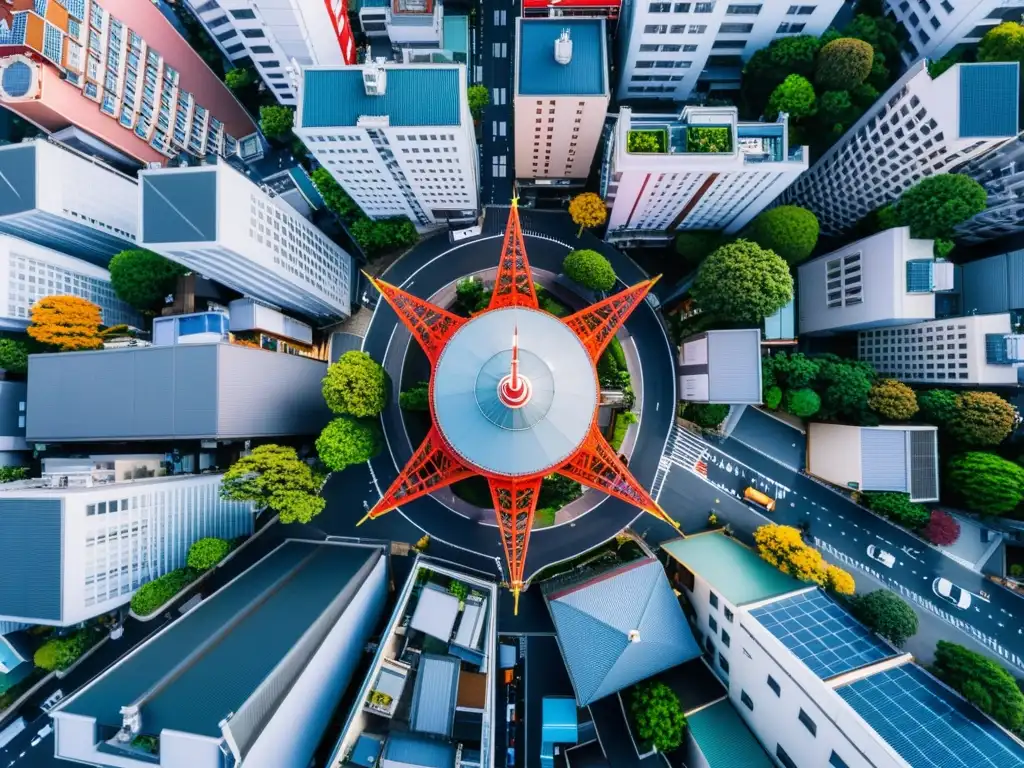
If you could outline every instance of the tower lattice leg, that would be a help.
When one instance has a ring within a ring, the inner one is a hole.
[[[518,599],[523,586],[523,577],[530,534],[540,490],[541,478],[524,480],[489,478],[489,483],[505,554],[510,574],[509,581],[514,597],[514,613],[518,613]]]

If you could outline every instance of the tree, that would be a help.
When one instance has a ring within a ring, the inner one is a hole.
[[[685,413],[686,418],[701,427],[711,429],[718,427],[725,419],[728,415],[730,406],[722,404],[692,403],[688,403]]]
[[[318,495],[321,478],[315,476],[309,465],[299,459],[293,448],[270,444],[256,447],[250,454],[239,459],[224,475],[221,484],[221,495],[224,499],[254,502],[259,508],[268,508],[279,514],[282,523],[299,522],[307,523],[324,509],[326,501]]]
[[[911,388],[902,382],[894,379],[883,379],[877,381],[872,385],[868,395],[868,406],[883,418],[896,421],[904,421],[913,417],[919,410],[915,393]]]
[[[922,531],[922,535],[933,544],[940,546],[949,546],[955,543],[959,539],[961,528],[958,522],[950,514],[940,510],[932,510],[930,520]]]
[[[605,204],[597,194],[590,192],[584,192],[571,199],[569,206],[569,212],[572,219],[579,227],[577,238],[581,235],[584,228],[591,228],[600,226],[607,220],[607,209]]]
[[[936,389],[917,393],[917,400],[921,416],[927,423],[943,427],[951,421],[956,414],[958,393],[950,390]]]
[[[676,695],[666,684],[658,682],[644,682],[636,686],[633,690],[630,708],[637,736],[644,742],[651,742],[660,752],[668,752],[679,748],[682,744],[686,726],[686,719]]]
[[[764,390],[764,404],[768,409],[773,410],[777,409],[780,405],[782,400],[782,391],[780,387],[776,386],[771,386]]]
[[[322,166],[313,170],[310,175],[311,180],[324,201],[325,206],[331,211],[347,222],[364,215],[361,209],[337,182],[326,168]]]
[[[30,313],[31,322],[27,329],[28,335],[39,342],[66,351],[100,349],[104,345],[99,331],[101,323],[101,311],[98,306],[81,297],[66,295],[68,296],[48,296],[37,301],[32,307]]]
[[[807,209],[793,205],[784,205],[764,211],[756,216],[744,232],[743,236],[764,248],[773,251],[792,265],[797,265],[808,258],[816,245],[819,234],[819,224],[815,215]]]
[[[426,381],[421,381],[409,389],[402,391],[399,396],[399,405],[402,410],[424,412],[429,410],[429,383]]]
[[[851,609],[854,615],[860,622],[898,647],[902,647],[907,640],[915,635],[918,629],[918,618],[912,607],[895,593],[884,589],[879,589],[851,600]]]
[[[198,540],[191,545],[188,551],[186,563],[189,568],[200,572],[208,570],[221,561],[231,550],[231,543],[224,539],[213,537],[207,537]]]
[[[8,466],[4,466],[0,468],[0,483],[6,483],[28,478],[28,470],[26,467]]]
[[[709,313],[743,323],[760,323],[790,301],[793,294],[793,280],[786,262],[775,253],[747,240],[741,239],[717,248],[702,264],[690,292],[700,308]]]
[[[815,415],[820,410],[821,402],[819,395],[813,390],[809,388],[802,388],[787,391],[785,397],[785,410],[789,413],[799,418],[808,418]]]
[[[130,604],[132,611],[140,616],[150,615],[161,608],[171,600],[183,589],[194,580],[194,572],[187,568],[177,569],[144,584],[133,594]]]
[[[712,252],[722,244],[724,240],[722,233],[718,231],[704,230],[687,230],[679,233],[676,238],[674,247],[677,254],[681,256],[688,265],[696,267]]]
[[[818,120],[822,126],[841,134],[849,124],[855,121],[861,110],[853,104],[850,93],[846,91],[827,91],[821,95],[818,101]]]
[[[912,238],[949,238],[957,225],[986,209],[987,192],[978,182],[962,174],[946,173],[924,178],[901,195],[896,207],[896,212],[902,223],[910,227]]]
[[[803,76],[790,74],[772,93],[765,110],[765,117],[770,121],[776,120],[780,112],[786,113],[794,120],[810,116],[816,113],[816,96],[812,84]]]
[[[352,236],[368,255],[375,255],[389,249],[406,247],[415,243],[419,237],[414,224],[407,218],[403,217],[375,220],[364,217],[358,217],[350,224],[349,229]]]
[[[829,91],[848,91],[863,83],[871,72],[874,56],[874,51],[871,44],[855,38],[846,37],[833,40],[822,47],[818,55],[816,67],[816,83],[823,89]]]
[[[908,494],[892,492],[865,493],[863,499],[867,506],[875,512],[911,530],[917,530],[928,524],[930,517],[929,511],[922,504],[911,502]]]
[[[358,418],[365,418],[378,415],[383,409],[387,400],[388,380],[383,368],[368,353],[353,350],[343,354],[338,361],[330,366],[322,384],[322,392],[327,405],[334,413],[354,416]]]
[[[1001,515],[1013,511],[1024,497],[1024,468],[993,454],[985,452],[969,452],[954,457],[948,462],[945,479],[947,487],[962,500],[967,509],[986,515]]]
[[[845,418],[860,422],[866,409],[875,371],[868,364],[857,361],[844,360],[833,355],[824,355],[819,358],[819,372],[816,388],[821,397],[822,405],[820,413],[822,418]]]
[[[820,369],[819,362],[799,352],[788,354],[784,352],[780,352],[764,360],[767,364],[770,360],[770,365],[777,383],[781,387],[789,389],[797,389],[811,386],[818,376]]]
[[[808,78],[813,75],[816,57],[821,44],[816,36],[809,35],[796,35],[773,40],[771,44],[756,51],[744,67],[741,83],[741,93],[744,104],[752,116],[759,116],[764,109],[771,93],[784,79],[787,74],[797,74]]]
[[[627,136],[627,151],[631,153],[658,153],[664,151],[663,141],[661,132],[650,130],[635,130],[629,132]]]
[[[23,374],[27,373],[28,365],[28,348],[24,341],[6,338],[0,338],[0,369],[7,371],[11,373]]]
[[[562,270],[571,280],[584,287],[591,290],[604,292],[609,291],[615,286],[616,276],[611,264],[603,255],[593,250],[584,249],[571,251],[565,258],[562,265]]]
[[[109,263],[110,280],[115,292],[119,298],[142,312],[154,312],[164,305],[165,297],[175,291],[178,276],[188,273],[186,269],[180,265],[146,249],[131,249],[116,254]]]
[[[879,90],[869,83],[863,83],[849,92],[850,98],[853,104],[859,111],[864,112],[876,102],[880,95]]]
[[[283,140],[287,138],[293,129],[294,119],[294,111],[288,107],[278,105],[260,106],[260,129],[267,138],[273,140]]]
[[[984,447],[998,445],[1009,435],[1017,422],[1018,416],[1016,408],[995,393],[974,391],[968,391],[957,396],[955,413],[946,426],[950,436],[966,447]]]
[[[884,66],[886,61],[899,61],[899,55],[900,43],[897,31],[897,24],[892,20],[881,15],[875,16],[862,13],[855,16],[853,20],[844,28],[843,33],[846,37],[859,39],[870,44],[874,51],[873,69],[880,65]]]
[[[960,645],[940,640],[937,644],[932,671],[941,680],[962,694],[965,698],[1006,728],[1012,731],[1019,731],[1024,723],[1024,695],[1008,671],[997,663]]]
[[[840,567],[828,563],[825,568],[823,586],[828,590],[836,594],[847,596],[854,594],[856,588],[854,579],[852,575]]]
[[[323,464],[333,471],[340,471],[353,464],[365,463],[378,454],[382,446],[379,428],[375,422],[356,419],[346,416],[340,416],[330,422],[322,431],[316,442],[317,452]]]
[[[977,53],[977,59],[981,62],[1020,62],[1024,65],[1024,27],[1020,22],[1007,21],[992,28],[984,35],[978,46]]]
[[[224,81],[228,88],[236,92],[243,91],[255,83],[252,71],[246,66],[241,68],[234,68],[228,71],[225,75]]]
[[[71,666],[84,652],[89,646],[88,630],[83,630],[65,637],[52,637],[37,649],[33,658],[34,663],[37,667],[49,671],[64,670]]]
[[[468,103],[473,119],[478,122],[482,117],[484,110],[490,103],[490,90],[485,86],[479,84],[470,86],[467,90]]]
[[[815,583],[821,585],[825,580],[825,564],[819,552],[804,543],[800,531],[794,527],[775,524],[767,524],[755,529],[754,536],[760,557],[781,571],[803,581]]]

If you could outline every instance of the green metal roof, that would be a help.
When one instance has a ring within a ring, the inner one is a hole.
[[[354,127],[361,116],[388,116],[392,127],[437,126],[455,126],[460,124],[460,74],[457,66],[391,66],[386,66],[386,86],[384,95],[372,96],[366,95],[360,67],[321,69],[304,69],[303,75],[301,128],[322,128],[340,126]]]
[[[724,699],[686,717],[691,735],[703,754],[709,768],[773,768],[773,763],[728,699]]]
[[[519,72],[518,93],[524,95],[601,95],[608,91],[605,25],[604,19],[580,19],[570,20],[563,17],[555,19],[519,19]],[[554,59],[555,42],[563,30],[568,30],[572,44],[572,57],[568,64],[562,65]]]
[[[1018,127],[1019,62],[1001,63],[976,63],[959,65],[960,138],[973,138],[1010,137],[1016,135]]]
[[[761,559],[755,551],[719,532],[696,535],[663,543],[660,547],[707,582],[713,590],[719,593],[732,605],[739,606],[786,594],[808,586],[781,572]]]

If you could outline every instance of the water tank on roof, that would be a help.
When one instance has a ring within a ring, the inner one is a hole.
[[[572,58],[572,42],[570,38],[570,33],[568,29],[563,29],[559,37],[555,42],[554,55],[556,62],[562,65],[566,65],[570,63]]]

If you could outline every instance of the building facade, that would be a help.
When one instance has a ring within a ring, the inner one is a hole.
[[[26,440],[27,398],[27,385],[25,381],[7,378],[6,372],[1,372],[0,377],[0,466],[14,466],[26,464],[31,457],[29,444]]]
[[[339,65],[356,63],[356,48],[348,13],[348,0],[200,0],[187,0],[190,10],[200,21],[225,56],[233,62],[250,61],[270,91],[282,105],[297,105],[300,68],[315,65]]]
[[[734,107],[685,107],[679,117],[652,114],[634,115],[629,107],[622,107],[605,149],[601,172],[601,193],[610,209],[606,239],[612,242],[666,242],[680,229],[719,230],[734,234],[774,200],[808,167],[808,148],[790,146],[787,119],[782,115],[777,123],[741,123]],[[639,139],[656,142],[641,150],[634,143]]]
[[[950,317],[1007,313],[1017,315],[1024,312],[1024,249],[1019,249],[969,262],[962,265],[957,265],[953,291],[941,296],[943,300],[937,310],[937,317]]]
[[[923,178],[953,170],[1017,135],[1017,116],[1019,67],[1018,63],[958,64],[934,79],[928,73],[925,61],[916,62],[785,194],[785,201],[807,207],[817,215],[823,234],[839,235],[871,212],[891,202]]]
[[[957,239],[966,243],[977,243],[1020,232],[1024,221],[1024,135],[1018,135],[1015,139],[1007,142],[976,158],[958,170],[981,184],[987,191],[986,210],[957,226],[956,231]]]
[[[164,162],[182,152],[201,156],[210,153],[256,157],[263,153],[256,126],[242,106],[153,3],[124,0],[14,0],[0,9],[0,103],[49,134],[74,126],[141,164]]]
[[[479,209],[479,161],[473,121],[468,107],[466,67],[461,65],[374,64],[339,68],[316,67],[304,69],[301,102],[296,116],[295,133],[302,138],[308,149],[371,219],[406,216],[421,230],[458,220],[475,220]]]
[[[528,18],[598,17],[606,19],[613,29],[619,17],[622,4],[621,0],[569,0],[565,2],[558,0],[524,0],[522,7],[522,16]]]
[[[349,316],[353,266],[351,256],[287,203],[273,196],[223,161],[213,165],[145,171],[140,174],[140,244],[246,295],[311,317],[324,324]]]
[[[716,0],[709,2],[650,2],[646,0],[633,0],[624,6],[617,36],[621,66],[617,96],[620,100],[653,99],[684,101],[696,93],[704,94],[718,90],[738,90],[743,64],[758,50],[765,47],[774,39],[797,34],[820,35],[828,28],[842,4],[841,0],[828,0],[806,5],[766,2],[733,3]]]
[[[1024,10],[1024,0],[975,0],[955,3],[948,0],[933,4],[925,0],[885,0],[886,11],[905,28],[907,35],[901,54],[905,63],[910,64],[918,59],[938,60],[958,45],[976,45],[988,31],[1004,21],[1019,21]]]

